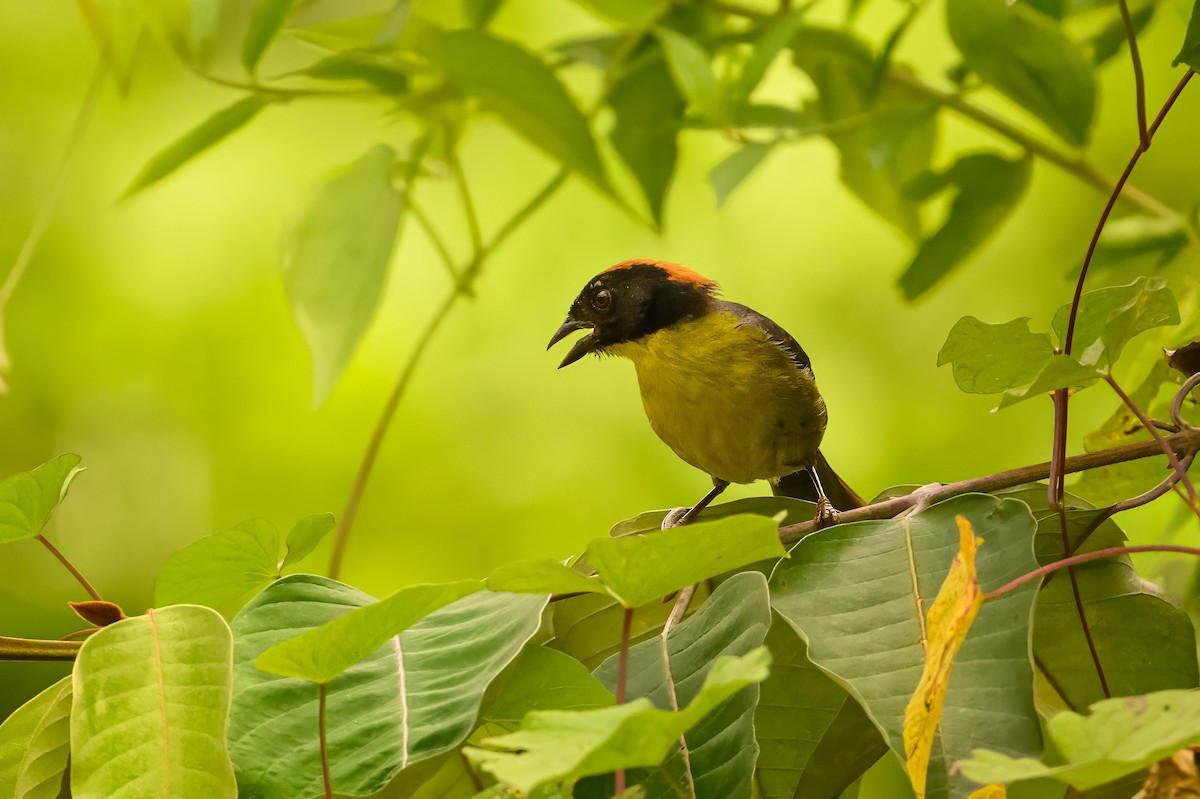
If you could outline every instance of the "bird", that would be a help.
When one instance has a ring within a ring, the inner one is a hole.
[[[774,321],[746,306],[719,298],[718,283],[684,266],[667,261],[638,259],[622,261],[591,278],[573,301],[565,320],[550,339],[547,350],[576,331],[590,331],[574,343],[558,367],[567,367],[591,353],[627,358],[636,369],[643,407],[654,432],[681,460],[711,476],[713,488],[675,522],[681,525],[692,521],[731,484],[769,480],[773,493],[815,501],[820,525],[835,521],[837,512],[861,506],[864,500],[834,471],[819,449],[828,421],[826,404],[817,386],[810,358],[793,337]]]

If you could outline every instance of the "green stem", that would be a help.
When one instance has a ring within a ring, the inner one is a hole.
[[[61,563],[92,598],[97,601],[103,601],[100,594],[62,552],[55,547],[44,535],[38,534],[36,538],[52,555],[58,559]]]
[[[446,243],[433,225],[431,220],[410,194],[406,200],[408,210],[414,217],[437,252],[454,283],[459,283],[460,277],[458,269]]]
[[[71,641],[16,638],[0,636],[0,661],[73,661],[83,643]]]

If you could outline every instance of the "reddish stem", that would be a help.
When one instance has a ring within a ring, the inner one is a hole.
[[[58,559],[61,563],[72,575],[92,598],[97,601],[104,601],[99,593],[61,551],[56,548],[44,535],[39,534],[35,537],[50,553]]]
[[[1135,546],[1106,548],[1087,553],[1070,556],[1038,568],[1019,577],[999,588],[985,595],[985,600],[991,600],[1012,591],[1028,582],[1064,568],[1069,568],[1079,564],[1095,560],[1124,555],[1149,552],[1164,552],[1185,554],[1200,556],[1200,548],[1172,545],[1137,545]]]

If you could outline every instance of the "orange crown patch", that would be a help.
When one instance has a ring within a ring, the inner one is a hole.
[[[603,271],[609,272],[640,265],[647,265],[661,268],[667,273],[668,279],[673,281],[692,284],[705,289],[712,289],[717,286],[716,282],[690,269],[676,263],[658,260],[646,259],[631,259],[617,264]]]

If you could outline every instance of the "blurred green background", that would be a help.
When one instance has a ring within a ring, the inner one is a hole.
[[[823,139],[779,148],[719,211],[705,176],[734,146],[711,132],[686,135],[662,237],[575,178],[489,261],[474,299],[455,308],[405,396],[367,490],[341,576],[374,595],[414,582],[481,576],[507,559],[570,556],[617,521],[647,509],[690,504],[708,488],[708,478],[677,460],[645,424],[630,364],[590,360],[560,373],[544,345],[587,277],[615,262],[637,256],[679,261],[721,282],[726,296],[766,313],[787,328],[810,353],[832,417],[823,451],[848,480],[867,496],[894,484],[957,480],[1047,459],[1051,403],[1039,399],[993,415],[994,398],[964,395],[935,360],[946,333],[962,314],[996,322],[1029,315],[1040,330],[1064,301],[1105,197],[1075,178],[1039,161],[1026,199],[996,237],[925,300],[906,305],[895,286],[908,246],[838,183],[836,151]],[[151,603],[154,573],[169,555],[199,537],[251,517],[266,517],[284,530],[306,513],[341,510],[370,431],[412,343],[450,284],[420,228],[406,222],[379,316],[346,374],[323,408],[312,410],[309,355],[290,315],[278,269],[279,231],[318,181],[380,140],[404,147],[412,132],[390,120],[386,104],[333,98],[272,106],[247,129],[130,202],[115,201],[148,157],[236,94],[192,76],[157,41],[146,48],[127,99],[106,87],[51,226],[6,311],[5,330],[13,366],[0,406],[0,475],[28,469],[65,450],[81,454],[86,467],[47,532],[106,597],[135,612]],[[0,16],[0,273],[6,273],[46,196],[96,60],[96,49],[73,3],[3,3]],[[64,600],[82,598],[78,587],[36,542],[24,541],[0,553],[0,634],[53,638],[80,627]],[[468,127],[463,161],[487,231],[493,231],[558,168],[496,121],[485,117]],[[1177,210],[1200,201],[1200,96],[1183,97],[1133,181]],[[1117,175],[1135,144],[1132,74],[1124,54],[1103,67],[1099,123],[1089,157],[1108,175]],[[601,24],[567,0],[515,0],[504,5],[493,28],[535,46],[603,29]],[[1184,31],[1184,4],[1168,1],[1141,37],[1150,105],[1155,109],[1179,76],[1169,65]],[[937,4],[928,6],[897,55],[935,77],[955,61]],[[0,718],[68,669],[65,665],[0,663]],[[469,250],[450,181],[426,181],[420,195],[459,255]],[[1190,536],[1168,503],[1141,511],[1125,522],[1137,542]],[[1072,449],[1113,410],[1116,400],[1100,387],[1072,404]],[[941,151],[986,145],[1016,154],[1016,148],[967,122],[943,114]],[[1135,383],[1162,345],[1188,339],[1183,327],[1131,349],[1118,373]],[[878,42],[897,19],[899,3],[869,6],[860,26]],[[1192,248],[1165,270],[1178,296],[1192,292],[1198,259]],[[1136,262],[1095,274],[1092,287],[1151,273],[1155,264]],[[266,73],[285,70],[304,50],[285,36],[269,57]],[[991,93],[983,101],[1040,135],[1037,123]],[[232,32],[215,69],[231,72],[237,53]],[[321,572],[328,561],[328,541],[304,566]],[[840,20],[844,9],[832,4],[813,18]],[[766,493],[762,484],[730,490],[729,497]],[[1144,562],[1148,578],[1168,574],[1162,562]],[[572,87],[594,92],[585,75]]]

